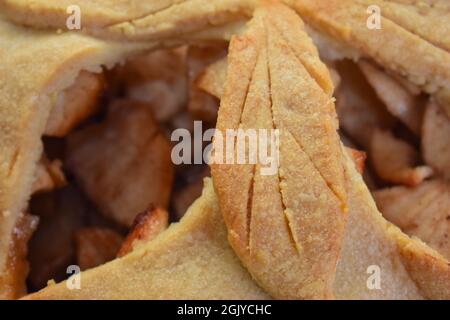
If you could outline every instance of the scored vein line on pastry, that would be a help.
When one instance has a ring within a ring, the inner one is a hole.
[[[247,246],[250,251],[250,242],[251,222],[253,203],[253,197],[254,179],[256,171],[256,165],[252,165],[252,174],[248,189],[247,190],[248,194],[246,211],[246,219],[247,241]],[[254,73],[256,69],[256,64],[255,62],[249,81],[246,91],[245,96],[241,109],[238,128],[241,128],[243,124],[242,118],[244,113],[245,107],[251,86],[254,77]],[[237,154],[237,137],[234,137],[234,143],[233,143],[235,154]]]
[[[177,8],[177,7],[181,7],[196,1],[197,0],[175,0],[163,7],[156,11],[152,12],[146,13],[139,17],[135,17],[131,19],[117,23],[113,23],[106,26],[109,28],[119,27],[124,26],[128,24],[132,25],[134,27],[138,27],[139,23],[144,20],[147,19],[166,13]]]
[[[128,23],[135,26],[135,22],[150,16],[155,16],[155,15],[168,10],[174,7],[175,6],[181,5],[185,3],[195,1],[193,0],[171,0],[165,5],[159,8],[155,11],[145,12],[142,15],[131,18],[123,21],[110,23],[105,25],[106,28],[116,27],[117,26],[124,25]]]
[[[251,249],[252,247],[250,242],[251,240],[251,224],[252,220],[253,200],[254,187],[256,170],[256,165],[252,165],[252,174],[250,184],[248,191],[247,208],[247,217],[246,221],[247,225],[246,224],[247,230],[247,246],[251,254]]]
[[[250,243],[250,225],[252,205],[252,197],[249,196],[253,194],[254,173],[255,175],[256,166],[252,164],[252,168],[253,174],[249,186],[247,189],[247,193],[249,194],[247,201],[246,225],[247,231],[247,245],[251,244]],[[238,128],[241,128],[243,124],[243,120],[242,119],[247,101],[251,85],[253,81],[254,74],[256,67],[256,63],[255,63],[250,73],[248,84],[246,87],[244,98],[242,103],[240,106],[240,113],[238,123]],[[236,156],[237,152],[237,137],[233,137],[233,141],[234,153]],[[237,214],[232,221],[234,224]]]
[[[333,193],[339,201],[341,201],[344,206],[346,200],[341,196],[343,195],[334,187],[333,183],[326,178],[323,173],[317,165],[313,160],[311,153],[306,150],[303,144],[299,140],[289,129],[289,125],[287,123],[283,128],[286,132],[290,134],[295,141],[299,147],[307,156],[309,160],[325,183]],[[266,33],[268,37],[270,32],[274,32],[275,33],[282,38],[283,45],[291,52],[293,57],[295,58],[299,65],[302,65],[310,77],[317,85],[322,91],[325,94],[322,87],[315,76],[311,74],[310,68],[306,67],[303,61],[298,56],[288,41],[286,41],[286,37],[281,34],[276,26],[272,24],[266,24]],[[269,67],[269,71],[273,68]],[[273,114],[273,108],[272,110],[272,116]]]
[[[284,41],[286,45],[291,51],[298,61],[299,63],[303,65],[310,76],[325,93],[326,94],[331,96],[333,94],[334,88],[332,81],[330,77],[326,72],[328,72],[326,65],[322,65],[322,70],[314,70],[319,67],[316,65],[311,65],[311,62],[306,58],[301,56],[299,50],[304,49],[306,48],[297,48],[298,50],[295,50],[289,39],[285,34],[282,29],[279,25],[281,21],[278,19],[274,19],[274,17],[268,17],[269,22],[272,28],[277,31],[277,35],[281,37]],[[318,55],[318,52],[311,39],[307,35],[303,35],[303,41],[309,41],[308,45],[311,47],[306,49],[314,50],[314,54]],[[326,76],[318,73],[320,71],[325,72]],[[296,34],[297,37],[302,36],[300,35]],[[304,24],[302,26],[304,29]]]
[[[295,232],[293,231],[291,222],[287,213],[287,207],[285,199],[282,190],[281,183],[284,179],[281,175],[280,171],[281,167],[281,162],[278,160],[277,174],[278,184],[277,184],[279,192],[283,213],[287,228],[290,239],[298,255],[301,251],[301,244],[297,240],[295,236]],[[266,53],[266,62],[268,82],[269,98],[269,102],[270,104],[269,109],[271,117],[272,125],[272,129],[278,130],[275,121],[274,116],[272,95],[271,72],[270,68],[268,47],[269,43],[269,37],[268,26],[264,23],[265,37],[265,47],[264,49]]]

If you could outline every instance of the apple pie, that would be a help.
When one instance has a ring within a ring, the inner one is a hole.
[[[112,1],[0,0],[0,247],[0,299],[446,299],[450,298],[450,40],[447,26],[450,19],[450,4],[445,0],[204,0]],[[70,28],[67,22],[81,14],[80,28]]]

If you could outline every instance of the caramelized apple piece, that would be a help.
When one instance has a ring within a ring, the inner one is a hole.
[[[167,208],[173,179],[173,168],[171,158],[171,146],[167,139],[162,133],[153,118],[151,110],[144,105],[130,101],[117,101],[110,106],[107,118],[104,122],[86,128],[69,136],[68,141],[67,166],[74,174],[81,187],[97,207],[101,213],[127,227],[131,226],[136,215],[144,210],[151,204]]]
[[[385,107],[367,81],[362,73],[356,65],[349,61],[345,61],[336,63],[336,68],[341,78],[341,82],[339,87],[336,92],[336,109],[339,116],[340,126],[343,131],[354,141],[366,150],[369,149],[373,132],[378,128],[383,128],[388,129],[393,126],[394,121],[393,117],[387,112]]]
[[[410,186],[416,186],[426,179],[433,175],[433,169],[427,166],[418,166],[420,158],[418,151],[404,141],[396,138],[388,131],[375,130],[372,139],[369,155],[376,174],[382,179],[388,182]]]
[[[30,209],[32,213],[39,216],[40,220],[39,227],[31,239],[29,245],[29,256],[31,271],[28,279],[32,289],[36,290],[45,286],[49,280],[54,279],[59,281],[67,277],[66,269],[75,259],[75,250],[74,235],[77,230],[82,227],[89,208],[87,204],[77,189],[71,186],[49,193],[40,194],[33,197],[30,205]]]
[[[72,86],[59,93],[48,120],[45,132],[45,135],[59,137],[65,136],[75,128],[75,127],[88,118],[98,110],[98,99],[104,87],[104,77],[100,74],[96,74],[84,71],[81,71]]]
[[[420,130],[422,122],[424,107],[424,102],[421,97],[415,96],[394,79],[374,65],[365,61],[360,61],[359,65],[366,78],[373,88],[381,101],[383,101],[390,113],[404,123],[410,130],[416,134],[420,134]]]
[[[29,264],[27,260],[28,248],[28,242],[38,225],[39,219],[38,217],[27,214],[22,214],[19,218],[17,223],[13,230],[12,243],[10,244],[6,267],[3,273],[0,277],[4,285],[0,294],[0,299],[17,299],[26,294],[27,292],[27,288],[25,280],[29,272]]]

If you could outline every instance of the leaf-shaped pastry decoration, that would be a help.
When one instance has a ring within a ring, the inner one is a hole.
[[[329,73],[320,61],[316,50],[303,29],[303,23],[294,12],[281,5],[271,5],[256,10],[247,30],[242,36],[233,38],[230,45],[227,78],[219,112],[217,127],[221,132],[231,129],[252,129],[279,130],[279,166],[274,175],[262,175],[262,164],[212,164],[212,175],[220,204],[229,232],[229,240],[236,253],[259,284],[275,298],[328,298],[332,296],[331,289],[335,271],[345,219],[346,194],[340,142],[336,131],[334,106],[330,94],[332,87]],[[220,147],[215,143],[214,152]]]

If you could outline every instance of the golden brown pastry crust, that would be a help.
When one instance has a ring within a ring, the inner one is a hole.
[[[154,239],[168,227],[169,216],[167,211],[161,208],[155,208],[153,207],[137,216],[130,231],[124,240],[117,255],[119,258],[138,248],[143,246],[147,243]]]
[[[450,265],[448,260],[416,238],[410,238],[397,227],[386,221],[379,212],[370,193],[350,158],[346,157],[345,163],[349,200],[349,215],[341,254],[337,269],[336,279],[334,286],[336,297],[346,299],[396,299],[450,299]],[[367,268],[372,265],[379,266],[381,273],[381,290],[370,290],[367,285]]]
[[[81,26],[84,31],[97,36],[122,40],[152,40],[164,38],[198,37],[206,39],[213,37],[226,38],[229,30],[235,28],[237,23],[249,17],[255,5],[256,0],[159,0],[145,1],[135,0],[131,1],[125,0],[113,1],[103,0],[99,1],[81,0],[77,1],[65,0],[36,0],[31,3],[25,0],[1,0],[0,6],[9,19],[17,23],[32,27],[66,29],[66,21],[71,14],[66,12],[70,5],[79,5],[81,16]],[[222,28],[225,24],[230,26]]]

